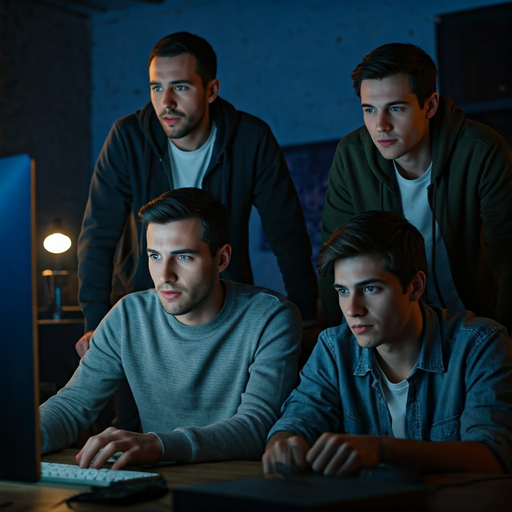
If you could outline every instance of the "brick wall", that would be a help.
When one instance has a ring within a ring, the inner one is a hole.
[[[76,267],[76,242],[87,195],[90,173],[91,50],[90,22],[87,18],[29,0],[0,0],[0,156],[26,153],[36,160],[37,183],[37,226],[38,270],[52,268],[57,264],[41,246],[45,231],[55,217],[62,218],[75,244],[62,258],[62,267],[72,269]]]

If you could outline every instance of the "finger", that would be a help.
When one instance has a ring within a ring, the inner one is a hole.
[[[85,340],[81,339],[76,343],[75,347],[76,351],[81,359],[82,358],[83,358],[89,348],[89,344],[88,340]]]
[[[288,452],[288,458],[287,463],[295,470],[303,471],[308,470],[310,466],[306,459],[306,453],[297,446],[291,446]]]
[[[100,450],[97,453],[93,459],[91,465],[92,468],[98,469],[104,466],[109,460],[113,455],[120,451],[119,447],[123,441],[112,441],[107,444]],[[117,469],[115,468],[112,466],[113,469]]]
[[[344,461],[348,455],[346,449],[346,444],[335,442],[331,438],[331,442],[322,443],[320,446],[313,446],[312,450],[307,455],[307,460],[311,465],[312,469],[316,472],[324,474],[326,469],[331,461],[334,459]]]
[[[86,353],[90,347],[90,340],[92,336],[94,331],[87,331],[78,341],[75,345],[75,349],[80,357],[81,359]]]
[[[264,453],[262,457],[263,469],[264,474],[269,474],[272,472],[273,456],[273,446],[272,449],[268,450]]]
[[[265,452],[262,458],[263,466],[264,473],[270,473],[274,472],[274,465],[277,463],[284,463],[285,459],[285,451],[287,448],[288,440],[280,440],[275,443],[271,448]]]
[[[83,468],[89,467],[94,462],[93,467],[97,468],[101,467],[100,462],[105,462],[114,452],[113,452],[103,461],[104,457],[100,457],[97,461],[98,454],[102,449],[118,436],[119,430],[109,426],[105,431],[98,435],[90,437],[76,457],[78,464]]]
[[[121,469],[131,463],[133,458],[132,455],[132,451],[131,449],[127,449],[115,460],[116,461],[112,464],[111,469]]]
[[[351,449],[347,444],[342,444],[328,459],[320,461],[323,467],[321,471],[324,475],[329,476],[346,473],[345,468],[348,460],[352,457],[357,457],[357,452]]]
[[[363,466],[362,463],[361,458],[358,453],[358,452],[354,450],[350,453],[346,459],[343,464],[339,465],[338,469],[332,469],[336,472],[332,473],[339,476],[343,476],[353,474]]]

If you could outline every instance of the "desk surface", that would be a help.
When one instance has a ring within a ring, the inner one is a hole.
[[[479,474],[441,474],[425,476],[425,482],[433,492],[433,502],[431,510],[435,512],[452,512],[456,511],[473,512],[509,512],[512,496],[512,476],[489,479],[489,475]],[[2,512],[61,512],[70,510],[64,500],[87,488],[82,486],[65,486],[34,484],[24,484],[0,482],[0,504],[10,501],[14,503],[0,510]],[[262,477],[262,466],[260,462],[252,461],[226,461],[197,464],[160,465],[156,470],[164,475],[170,488],[192,484],[236,479]],[[114,507],[115,510],[130,510],[159,512],[172,510],[171,502],[172,498],[170,494],[159,500],[126,507]],[[59,453],[43,457],[44,461],[74,463],[75,450],[65,450]],[[104,512],[113,508],[96,505],[88,506],[81,505],[72,510]],[[473,482],[467,485],[460,485],[465,482]]]

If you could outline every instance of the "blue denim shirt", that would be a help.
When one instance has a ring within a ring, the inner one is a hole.
[[[409,383],[406,411],[407,438],[428,441],[478,441],[488,446],[502,464],[504,471],[512,473],[512,341],[503,327],[494,321],[476,317],[470,311],[450,314],[441,309],[422,305],[424,323],[422,348],[417,362],[407,379]],[[304,438],[311,446],[323,432],[392,436],[391,420],[380,381],[374,349],[361,348],[346,323],[323,331],[313,352],[301,373],[301,382],[283,405],[281,418],[271,430],[268,437],[279,431],[289,431]]]

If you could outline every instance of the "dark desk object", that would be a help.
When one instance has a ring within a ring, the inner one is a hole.
[[[426,475],[424,479],[432,498],[429,511],[436,512],[509,512],[512,498],[512,476],[496,476],[485,474],[452,474]],[[197,464],[173,464],[159,465],[153,468],[164,476],[171,490],[189,485],[222,481],[259,478],[263,477],[261,461],[226,461]],[[3,503],[11,500],[14,504],[0,510],[7,512],[70,512],[64,500],[88,488],[83,486],[54,486],[38,484],[21,484],[0,482],[0,494]],[[171,497],[168,495],[158,500],[125,507],[107,507],[100,505],[80,505],[79,512],[102,512],[113,510],[168,512],[173,510]],[[75,463],[76,450],[65,450],[61,452],[44,456],[43,460],[52,462]],[[218,512],[213,506],[208,506],[204,512]],[[372,508],[372,512],[387,510],[378,506]],[[414,507],[407,506],[401,510],[415,510]],[[400,512],[397,507],[393,512]],[[265,506],[260,509],[265,512]],[[359,507],[356,512],[362,512]]]
[[[198,512],[210,509],[226,512],[258,512],[262,510],[266,512],[329,512],[344,511],[373,512],[377,510],[413,510],[417,512],[427,512],[429,508],[429,489],[423,484],[412,484],[399,478],[388,478],[382,479],[326,477],[314,474],[309,475],[269,478],[259,478],[203,484],[173,489],[174,512]]]

